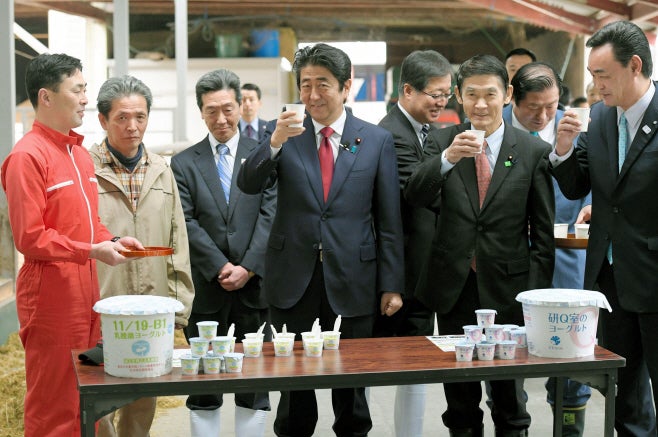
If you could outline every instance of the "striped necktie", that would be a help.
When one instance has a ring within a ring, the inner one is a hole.
[[[227,204],[229,203],[231,185],[232,173],[232,169],[228,160],[228,155],[230,155],[230,150],[226,144],[217,144],[217,150],[219,154],[219,159],[217,165],[218,173],[220,178],[220,182],[224,193]]]
[[[429,131],[429,124],[423,124],[420,132],[421,140],[421,147],[424,148],[425,144]]]

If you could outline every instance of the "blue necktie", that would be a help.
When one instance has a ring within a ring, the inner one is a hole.
[[[627,120],[624,113],[622,112],[619,122],[618,131],[618,169],[620,173],[626,157],[628,141]],[[607,257],[608,261],[611,265],[613,263],[612,246],[612,241],[608,246]]]
[[[227,145],[223,144],[217,144],[217,150],[220,156],[217,165],[218,172],[220,179],[221,185],[225,195],[226,201],[228,205],[229,200],[231,185],[232,173],[232,169],[228,160],[227,156],[230,155],[230,151]]]
[[[539,133],[535,131],[530,131],[530,134],[534,136],[539,137]]]

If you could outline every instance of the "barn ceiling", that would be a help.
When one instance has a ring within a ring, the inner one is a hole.
[[[572,35],[589,35],[606,23],[622,19],[632,20],[642,27],[653,42],[658,24],[658,1],[626,0],[337,0],[330,1],[309,0],[188,0],[189,32],[214,33],[246,32],[251,29],[267,27],[288,27],[294,30],[299,41],[384,40],[389,44],[389,53],[406,53],[417,48],[433,48],[453,58],[485,40],[504,52],[538,35],[549,32],[562,32]],[[173,31],[174,13],[174,0],[129,0],[131,44],[138,46],[136,51],[163,50],[162,44]],[[106,22],[111,28],[113,4],[110,0],[14,0],[16,22],[38,34],[38,23],[42,22],[50,9],[93,18]]]

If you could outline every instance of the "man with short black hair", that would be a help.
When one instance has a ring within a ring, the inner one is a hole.
[[[239,127],[241,134],[257,141],[261,140],[265,132],[267,121],[257,117],[262,104],[262,94],[261,90],[256,84],[250,83],[244,83],[241,88],[242,97],[240,127]]]

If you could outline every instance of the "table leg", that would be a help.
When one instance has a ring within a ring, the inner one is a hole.
[[[610,373],[606,375],[607,381],[605,389],[601,391],[605,398],[605,407],[604,430],[604,437],[614,437],[615,403],[617,387],[616,388],[617,372],[614,368]]]
[[[81,422],[80,427],[81,433],[81,437],[95,437],[95,424],[93,403],[89,400],[83,395],[80,395],[80,418]]]
[[[566,377],[557,377],[555,387],[554,393],[554,397],[553,426],[553,437],[562,437],[563,415],[563,394],[564,382],[566,379]]]

